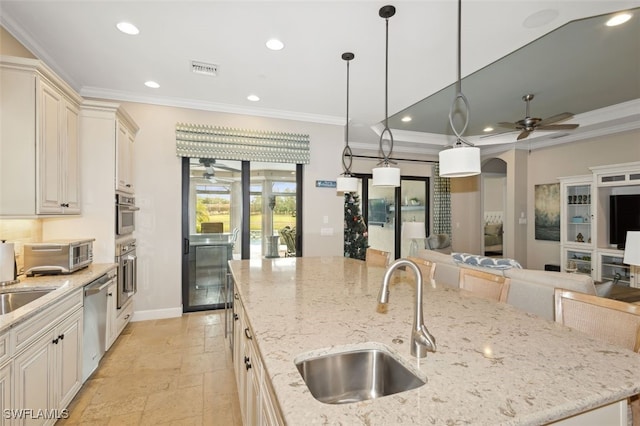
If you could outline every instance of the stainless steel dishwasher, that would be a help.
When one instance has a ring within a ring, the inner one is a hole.
[[[83,382],[94,372],[106,350],[107,303],[107,298],[111,296],[107,293],[109,285],[116,280],[116,271],[115,269],[108,272],[84,287],[84,306],[83,310],[84,314],[83,349]]]

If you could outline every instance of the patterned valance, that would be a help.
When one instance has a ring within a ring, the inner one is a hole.
[[[310,159],[309,140],[309,135],[279,132],[256,131],[204,125],[176,123],[176,151],[178,156],[185,157],[226,159],[230,160],[304,164],[308,164]]]

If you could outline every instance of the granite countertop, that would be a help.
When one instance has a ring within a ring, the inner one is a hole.
[[[23,275],[19,276],[20,282],[6,286],[0,286],[0,294],[9,292],[34,290],[41,289],[54,289],[53,291],[13,311],[6,314],[0,314],[0,334],[8,329],[17,325],[43,310],[57,301],[75,290],[88,284],[105,273],[117,267],[117,264],[112,264],[92,264],[87,267],[68,275],[48,275],[29,277]]]
[[[309,257],[229,261],[232,273],[268,377],[271,381],[286,424],[364,424],[368,425],[397,424],[487,424],[524,425],[543,424],[624,399],[640,392],[640,356],[630,351],[597,341],[561,325],[520,311],[509,305],[485,300],[456,289],[425,286],[423,305],[426,326],[437,340],[437,351],[420,360],[411,356],[409,347],[414,305],[414,284],[401,271],[391,286],[387,313],[377,313],[377,297],[384,272],[384,268],[367,266],[364,262],[340,257]],[[428,383],[420,388],[372,400],[342,405],[323,404],[312,397],[293,361],[347,349],[372,346],[387,348]],[[404,340],[401,344],[393,343],[396,338]]]

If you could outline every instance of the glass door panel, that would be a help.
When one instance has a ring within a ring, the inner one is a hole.
[[[418,249],[425,248],[425,244],[429,222],[426,209],[428,202],[427,197],[426,184],[426,180],[413,180],[401,179],[401,215],[400,215],[402,226],[400,252],[400,257],[407,257],[415,254]]]
[[[250,162],[250,169],[250,258],[274,258],[296,255],[295,241],[297,208],[296,195],[297,189],[295,164]]]
[[[235,257],[239,258],[241,240],[239,236],[242,215],[241,208],[241,163],[236,161],[192,158],[188,160],[188,182],[183,182],[183,190],[187,190],[187,203],[185,212],[188,218],[188,230],[184,243],[183,253],[186,253],[188,265],[186,277],[183,276],[183,308],[184,312],[209,309],[223,309],[227,298],[227,282],[228,278],[227,261]]]
[[[395,224],[394,217],[395,195],[395,188],[391,187],[378,187],[372,185],[372,179],[368,179],[368,205],[368,218],[367,222],[368,228],[368,241],[369,247],[385,251],[391,253],[391,258],[395,258]]]

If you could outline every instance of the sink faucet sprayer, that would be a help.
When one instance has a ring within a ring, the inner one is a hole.
[[[426,357],[428,351],[436,352],[436,346],[435,339],[429,332],[423,322],[422,297],[422,286],[423,284],[422,275],[418,266],[412,261],[405,259],[398,259],[388,267],[384,276],[379,296],[379,304],[387,304],[389,299],[389,283],[391,276],[396,269],[402,266],[406,266],[413,270],[416,278],[415,309],[411,337],[411,355],[420,358]]]

